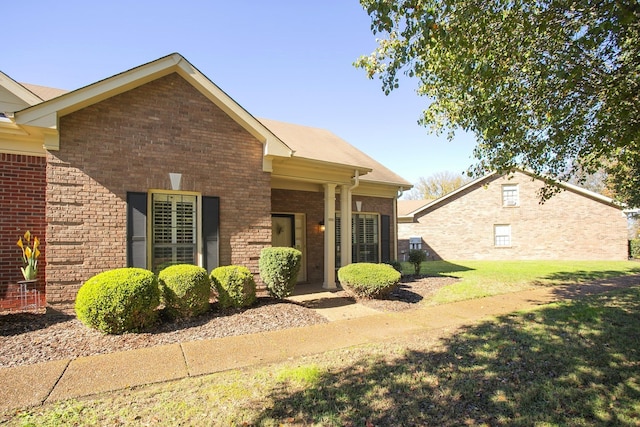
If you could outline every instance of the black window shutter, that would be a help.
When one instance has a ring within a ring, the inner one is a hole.
[[[219,266],[219,197],[202,196],[202,225],[203,247],[203,257],[204,263],[203,267],[209,272]]]
[[[127,195],[127,266],[132,267],[147,268],[147,193],[128,192]]]
[[[390,257],[391,251],[391,223],[389,215],[381,215],[381,261],[384,263],[392,261]]]

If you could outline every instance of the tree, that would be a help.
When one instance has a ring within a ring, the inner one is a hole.
[[[441,197],[461,187],[470,181],[470,178],[462,174],[458,174],[448,171],[444,171],[433,174],[426,178],[421,176],[418,181],[406,196],[407,199],[411,200],[434,199]]]
[[[371,31],[379,37],[378,46],[372,54],[359,58],[354,65],[366,70],[369,77],[379,76],[386,94],[398,87],[402,73],[418,81],[417,93],[431,99],[419,121],[437,132],[448,130],[450,138],[459,129],[473,132],[478,142],[473,154],[479,162],[468,170],[475,176],[492,171],[509,172],[518,167],[524,168],[547,180],[549,184],[541,194],[543,201],[555,193],[557,180],[567,181],[581,172],[587,176],[604,168],[618,198],[632,206],[640,206],[640,2],[629,0],[359,0],[372,19]]]

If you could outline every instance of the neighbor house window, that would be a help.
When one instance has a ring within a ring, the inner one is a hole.
[[[511,247],[511,225],[494,225],[494,241],[495,247]]]
[[[167,265],[182,264],[197,264],[197,196],[193,195],[152,193],[152,219],[151,223],[152,245],[151,251],[152,257],[152,271],[159,271]]]
[[[518,186],[514,184],[507,185],[502,185],[502,198],[503,206],[508,207],[512,207],[519,206]]]
[[[421,250],[422,248],[422,238],[420,237],[410,237],[409,242],[409,249],[412,250],[416,249],[417,250]]]

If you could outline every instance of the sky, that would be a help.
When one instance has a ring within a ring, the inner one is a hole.
[[[416,123],[429,100],[416,94],[417,82],[407,79],[388,96],[383,94],[379,79],[369,80],[363,70],[354,68],[353,63],[359,56],[371,53],[376,48],[376,40],[370,29],[370,19],[357,0],[186,0],[169,2],[164,0],[56,1],[22,0],[4,3],[2,30],[4,38],[0,70],[16,81],[70,90],[79,88],[175,52],[179,53],[254,116],[326,129],[339,136],[412,183],[439,172],[463,172],[473,163],[472,152],[475,142],[471,135],[461,134],[449,142],[444,134],[438,137]]]

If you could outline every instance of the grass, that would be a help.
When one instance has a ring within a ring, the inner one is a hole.
[[[640,274],[640,263],[633,261],[468,261],[463,262],[430,261],[421,263],[421,274],[431,276],[455,277],[461,279],[459,282],[442,288],[432,297],[424,302],[428,304],[441,304],[456,301],[477,298],[529,289],[536,286],[555,286],[577,284],[607,279],[633,274]],[[402,263],[404,274],[411,274],[414,270],[412,265],[408,263]]]
[[[549,426],[563,425],[582,426],[605,425],[638,426],[640,418],[640,346],[638,340],[638,326],[640,322],[640,287],[633,287],[572,302],[552,304],[536,310],[512,314],[462,329],[441,339],[419,335],[397,341],[346,349],[261,368],[229,372],[110,393],[94,398],[50,404],[41,407],[4,414],[5,423],[10,426],[109,425],[239,425],[282,426],[297,425],[340,426],[431,425],[446,426],[472,425]]]

